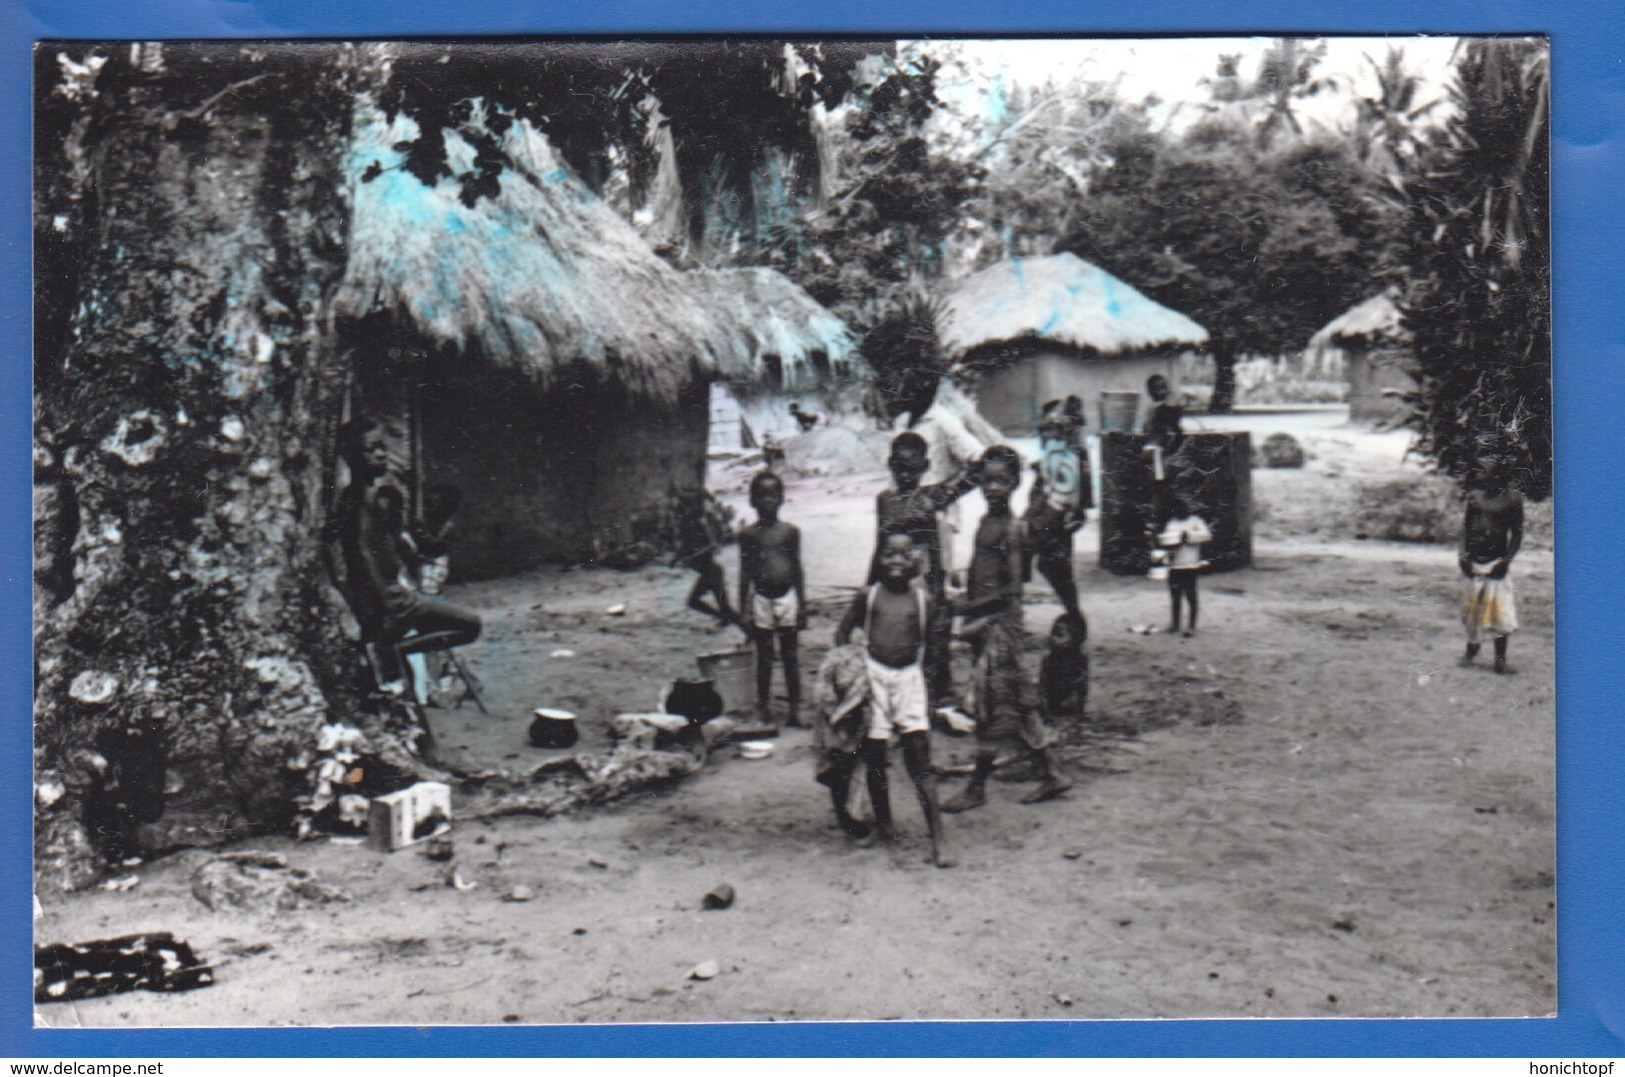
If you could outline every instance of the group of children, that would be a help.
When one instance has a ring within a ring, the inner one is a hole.
[[[922,484],[930,463],[925,439],[911,431],[893,439],[888,465],[894,484],[876,496],[877,539],[866,580],[844,613],[820,673],[819,781],[828,786],[839,826],[865,844],[894,836],[887,773],[889,747],[895,736],[928,824],[933,863],[953,865],[943,834],[942,815],[981,807],[996,761],[1024,757],[1037,762],[1040,783],[1021,799],[1030,804],[1058,797],[1073,785],[1056,746],[1055,723],[1082,719],[1088,691],[1087,627],[1073,573],[1072,540],[1092,504],[1081,408],[1075,399],[1046,406],[1040,425],[1036,477],[1025,516],[1014,515],[1010,500],[1022,482],[1023,462],[1015,449],[998,444],[942,483]],[[729,606],[712,545],[690,603],[747,631],[756,647],[758,717],[766,722],[776,656],[783,663],[791,724],[800,724],[799,633],[808,622],[799,530],[779,517],[785,494],[783,481],[773,470],[754,475],[748,497],[759,518],[740,532],[739,612]],[[1197,581],[1212,532],[1189,485],[1177,481],[1182,433],[1177,408],[1153,378],[1149,449],[1154,455],[1157,501],[1151,534],[1171,592],[1170,633],[1194,634],[1198,615]],[[1517,626],[1506,570],[1521,540],[1521,502],[1491,467],[1470,493],[1461,563],[1467,581],[1468,662],[1477,655],[1481,637],[1494,637],[1497,672],[1505,669],[1506,635]],[[1023,663],[1022,590],[1036,565],[1064,609],[1054,622],[1036,682],[1029,679]],[[987,502],[966,569],[951,598],[939,514],[975,487]],[[974,732],[977,746],[969,780],[961,790],[939,803],[930,758],[932,726],[954,734]],[[848,805],[859,766],[863,768],[874,817],[872,826],[855,818]],[[967,644],[972,672],[957,699],[949,659],[954,640]],[[717,596],[716,607],[699,603],[705,589]]]
[[[829,787],[839,824],[865,844],[893,838],[887,771],[890,744],[895,736],[929,825],[933,862],[945,867],[954,863],[943,838],[941,813],[971,810],[985,803],[987,783],[999,757],[1031,756],[1041,771],[1040,783],[1022,799],[1031,804],[1058,796],[1072,786],[1058,750],[1052,722],[1081,718],[1087,695],[1086,622],[1078,603],[1071,565],[1071,537],[1081,523],[1089,485],[1077,462],[1040,461],[1032,508],[1024,519],[1012,513],[1011,498],[1022,482],[1023,462],[1015,450],[999,444],[943,483],[921,484],[929,468],[928,445],[918,433],[906,432],[894,438],[888,463],[894,484],[876,497],[877,539],[866,580],[844,613],[820,676],[827,695],[816,727],[820,749],[819,779]],[[799,724],[801,694],[797,638],[807,622],[799,530],[779,517],[785,490],[779,475],[766,469],[752,477],[748,498],[759,518],[739,532],[740,579],[736,612],[711,573],[703,572],[691,600],[708,592],[719,600],[698,607],[745,630],[756,646],[758,717],[766,721],[776,658],[783,663],[791,724]],[[1036,684],[1024,669],[1021,597],[1035,563],[1056,588],[1063,604]],[[978,525],[961,592],[951,599],[938,514],[973,488],[981,488],[988,510]],[[929,755],[932,726],[954,734],[975,733],[977,749],[966,787],[939,804]],[[860,765],[875,817],[872,827],[853,818],[847,803]],[[956,699],[950,660],[954,640],[968,645],[972,670],[961,699]],[[1056,414],[1069,439],[1081,415]]]

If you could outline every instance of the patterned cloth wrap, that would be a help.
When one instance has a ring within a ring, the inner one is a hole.
[[[1018,610],[991,619],[981,631],[967,694],[967,708],[976,721],[976,740],[983,745],[1040,751],[1055,743],[1055,736],[1042,719],[1033,697],[1034,687],[1024,668],[1022,656],[1023,633]]]
[[[1488,575],[1497,562],[1491,562],[1471,565],[1471,576],[1463,582],[1462,619],[1469,643],[1479,643],[1484,639],[1510,635],[1518,629],[1514,587],[1509,574],[1498,579]]]
[[[817,780],[826,785],[836,769],[858,755],[867,724],[869,681],[864,647],[857,643],[830,649],[816,675],[817,708],[814,726]]]

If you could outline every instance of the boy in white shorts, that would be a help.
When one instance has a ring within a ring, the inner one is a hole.
[[[752,477],[749,500],[760,519],[742,530],[739,536],[740,560],[740,608],[756,648],[757,720],[769,722],[775,641],[784,667],[788,705],[788,725],[800,725],[799,631],[806,627],[805,591],[799,528],[778,518],[784,498],[784,484],[777,474],[764,470]]]
[[[933,621],[939,614],[935,601],[917,582],[919,563],[913,538],[905,532],[885,535],[879,556],[880,580],[856,595],[835,635],[836,646],[845,646],[855,628],[863,627],[869,686],[869,717],[862,748],[869,792],[875,815],[875,827],[866,841],[895,841],[887,774],[889,742],[894,732],[900,739],[906,766],[925,815],[932,847],[931,861],[940,867],[951,867],[956,862],[947,854],[930,763],[930,729],[923,658]]]

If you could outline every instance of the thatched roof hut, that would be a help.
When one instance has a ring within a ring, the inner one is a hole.
[[[1040,258],[1012,258],[969,276],[948,293],[939,332],[945,356],[952,360],[987,345],[1029,339],[1067,345],[1079,351],[1105,357],[1202,346],[1208,340],[1207,331],[1188,317],[1162,306],[1100,268],[1072,254],[1064,253]]]
[[[1403,327],[1401,313],[1390,295],[1385,293],[1374,296],[1350,308],[1316,332],[1309,340],[1310,349],[1366,347],[1378,344],[1396,344],[1408,342],[1410,335]]]
[[[1340,355],[1347,384],[1350,417],[1354,419],[1386,420],[1405,413],[1404,396],[1417,386],[1407,367],[1411,337],[1391,294],[1383,293],[1370,298],[1350,308],[1316,332],[1309,340],[1309,350],[1317,356]]]
[[[780,439],[793,435],[799,428],[787,410],[789,400],[810,404],[815,412],[830,405],[841,386],[853,380],[863,365],[856,342],[846,324],[783,274],[766,266],[693,271],[688,275],[706,294],[711,314],[727,324],[744,349],[749,375],[714,381],[711,398],[711,446],[716,449],[736,449],[757,444],[765,437]]]
[[[793,391],[816,388],[853,373],[857,359],[856,343],[845,323],[782,273],[765,266],[694,271],[687,275],[706,292],[712,316],[725,320],[743,343],[750,361],[753,382],[771,389]]]
[[[524,122],[511,124],[500,143],[512,163],[499,176],[500,194],[465,205],[458,182],[448,179],[427,187],[403,167],[404,154],[395,146],[418,135],[416,123],[402,113],[392,121],[365,103],[357,111],[352,140],[352,223],[347,270],[336,303],[340,315],[357,319],[382,311],[406,319],[423,337],[520,372],[543,391],[567,379],[585,377],[643,398],[671,403],[687,381],[747,374],[748,353],[736,327],[711,315],[699,289],[654,253],[629,225],[573,175],[543,135]],[[445,135],[449,166],[455,174],[474,169],[475,148],[450,130]]]
[[[416,124],[402,114],[392,121],[365,102],[356,111],[349,162],[352,215],[348,265],[336,303],[344,334],[355,353],[357,407],[408,420],[420,482],[456,488],[463,500],[452,571],[473,578],[505,574],[552,562],[573,563],[662,547],[672,538],[671,506],[703,485],[711,380],[753,378],[755,353],[736,316],[713,312],[709,288],[660,259],[633,229],[572,174],[542,134],[520,121],[495,138],[506,158],[494,194],[466,203],[454,177],[426,185],[404,167],[400,145],[416,137]],[[478,171],[473,146],[456,132],[443,133],[452,174]]]
[[[1045,401],[1076,394],[1092,405],[1106,391],[1139,392],[1150,375],[1159,372],[1174,383],[1177,354],[1206,345],[1208,332],[1186,316],[1162,306],[1100,268],[1068,252],[1041,258],[1014,258],[977,272],[947,292],[937,328],[944,356],[961,372],[977,377],[976,398],[983,415],[1010,434],[1030,432]]]

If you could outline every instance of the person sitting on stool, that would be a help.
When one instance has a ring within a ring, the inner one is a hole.
[[[413,589],[404,582],[401,536],[407,531],[407,500],[403,488],[389,469],[390,431],[385,423],[376,421],[358,429],[345,443],[352,478],[340,508],[341,539],[345,556],[348,596],[366,641],[386,644],[380,689],[396,694],[405,692],[404,672],[392,657],[448,649],[474,642],[483,630],[479,614]]]

